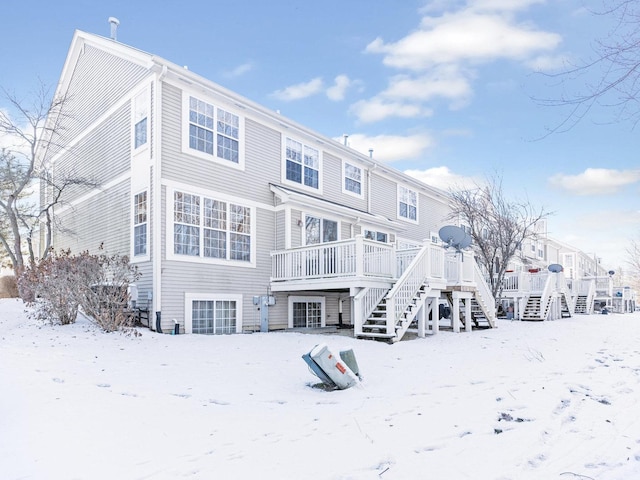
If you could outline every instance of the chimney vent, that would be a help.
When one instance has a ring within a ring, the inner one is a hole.
[[[110,33],[110,37],[113,41],[117,40],[117,29],[120,23],[118,19],[114,17],[109,17],[108,21],[111,25]]]
[[[348,146],[348,134],[343,134],[343,144],[346,146]]]
[[[373,149],[371,148],[369,148],[369,157],[372,158],[373,158]]]

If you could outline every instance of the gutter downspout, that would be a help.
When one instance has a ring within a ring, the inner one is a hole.
[[[156,86],[154,100],[155,121],[153,125],[154,131],[154,155],[152,159],[153,173],[153,226],[152,230],[153,238],[152,277],[152,288],[153,292],[152,307],[152,311],[156,314],[150,313],[150,319],[157,315],[159,321],[160,319],[161,306],[162,272],[162,237],[161,232],[163,227],[161,218],[162,204],[161,200],[162,196],[161,165],[161,139],[162,111],[161,107],[162,89],[162,82],[166,75],[168,70],[166,65],[163,65],[160,73],[157,77],[155,84]]]

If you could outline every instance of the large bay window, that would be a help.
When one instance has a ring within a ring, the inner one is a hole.
[[[252,262],[252,221],[253,213],[252,208],[236,204],[228,201],[191,194],[175,190],[173,198],[173,254],[212,259]]]

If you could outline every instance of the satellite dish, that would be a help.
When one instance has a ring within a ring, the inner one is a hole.
[[[471,243],[471,238],[462,228],[452,225],[442,227],[439,231],[439,236],[442,241],[449,247],[453,247],[458,251],[464,248],[467,248]]]
[[[559,264],[552,264],[548,266],[548,270],[553,273],[558,273],[563,271],[563,266]]]

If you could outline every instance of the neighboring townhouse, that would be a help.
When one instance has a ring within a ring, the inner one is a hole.
[[[482,321],[492,327],[495,309],[474,261],[462,261],[467,254],[443,249],[437,231],[446,224],[450,209],[448,195],[261,106],[175,64],[110,39],[78,31],[73,38],[56,94],[69,97],[61,149],[44,152],[54,172],[72,171],[99,182],[100,188],[90,191],[78,188],[67,193],[64,206],[55,212],[56,221],[65,228],[55,233],[54,247],[95,252],[101,244],[110,253],[127,253],[143,274],[137,284],[139,306],[148,307],[150,329],[209,334],[339,325],[350,326],[356,335],[398,340],[411,324],[417,324],[419,333],[438,330],[440,298],[449,298],[455,306],[452,327],[470,329]]]

